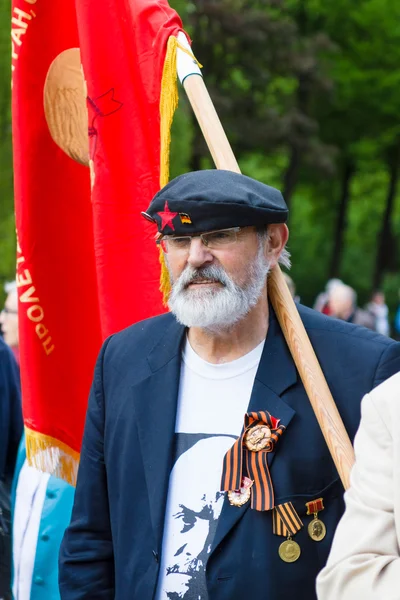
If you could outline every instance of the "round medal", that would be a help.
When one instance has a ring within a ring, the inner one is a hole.
[[[231,505],[239,507],[245,504],[250,498],[250,489],[248,488],[241,488],[240,490],[230,491],[228,493],[228,498]]]
[[[256,452],[262,450],[266,448],[270,442],[271,434],[271,429],[267,426],[269,425],[261,424],[253,427],[247,430],[244,440],[247,448],[251,451]]]
[[[237,506],[241,506],[245,504],[250,498],[251,494],[250,489],[253,485],[253,481],[247,477],[242,477],[242,484],[240,490],[232,490],[228,492],[228,498],[231,505]]]
[[[308,525],[308,533],[312,540],[319,542],[323,540],[326,535],[326,527],[324,523],[318,518],[314,518]]]
[[[301,552],[300,545],[292,539],[288,539],[280,544],[278,552],[281,559],[285,562],[291,563],[297,561],[300,556]]]

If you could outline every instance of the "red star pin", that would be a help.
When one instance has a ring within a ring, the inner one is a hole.
[[[165,211],[156,213],[161,217],[162,222],[161,225],[161,230],[162,230],[167,226],[169,226],[174,232],[174,226],[172,220],[179,214],[176,212],[171,212],[169,209],[167,201],[165,203],[164,210]]]

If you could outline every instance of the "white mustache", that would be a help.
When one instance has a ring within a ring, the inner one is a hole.
[[[188,266],[182,273],[175,284],[177,291],[185,290],[190,284],[206,281],[216,283],[220,283],[224,286],[228,285],[230,281],[223,268],[215,265],[204,267],[198,269]]]

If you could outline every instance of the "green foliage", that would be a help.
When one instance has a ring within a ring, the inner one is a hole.
[[[11,138],[11,118],[10,101],[11,91],[10,74],[11,70],[10,61],[11,50],[10,43],[10,2],[6,0],[0,0],[0,123],[0,246],[1,250],[0,257],[0,300],[3,296],[3,289],[2,284],[7,280],[15,279],[15,225],[13,203],[13,184]]]

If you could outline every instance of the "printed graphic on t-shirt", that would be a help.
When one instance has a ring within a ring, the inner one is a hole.
[[[171,485],[166,512],[166,525],[168,533],[165,543],[161,565],[158,600],[207,600],[207,593],[205,575],[205,567],[215,534],[218,520],[221,512],[225,494],[219,491],[223,457],[236,440],[235,436],[215,434],[193,434],[177,433],[176,438],[176,459],[171,475],[171,482],[188,482],[184,485]]]

